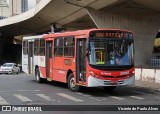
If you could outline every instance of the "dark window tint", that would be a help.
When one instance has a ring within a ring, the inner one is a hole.
[[[40,50],[40,46],[39,39],[36,39],[34,42],[34,55],[38,55]]]
[[[54,41],[54,55],[57,56],[63,56],[63,38],[55,38]]]
[[[36,39],[34,42],[34,55],[38,55],[43,56],[45,55],[45,39]]]
[[[24,55],[28,55],[28,41],[23,41],[23,53]]]
[[[74,55],[74,51],[75,41],[74,37],[66,37],[68,38],[64,38],[64,56],[66,56],[73,57]]]
[[[46,40],[42,39],[40,41],[40,55],[43,56],[45,55],[45,41]]]

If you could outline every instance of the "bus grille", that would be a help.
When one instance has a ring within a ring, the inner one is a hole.
[[[105,78],[114,78],[112,79],[119,78],[125,78],[127,76],[125,75],[121,76],[102,76]]]
[[[111,81],[109,81],[105,80],[104,83],[104,85],[113,85]],[[120,85],[124,83],[124,80],[119,80],[117,83],[117,85]]]

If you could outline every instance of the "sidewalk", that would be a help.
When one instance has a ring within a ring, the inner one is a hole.
[[[135,82],[135,86],[144,87],[145,88],[149,88],[153,89],[158,90],[160,91],[160,83],[151,82],[147,81],[137,80]]]

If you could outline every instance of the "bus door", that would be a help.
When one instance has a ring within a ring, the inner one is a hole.
[[[86,82],[86,39],[77,39],[76,52],[76,83],[80,82],[78,81]]]
[[[29,74],[32,74],[33,72],[33,42],[29,42],[28,55],[28,68]]]
[[[48,81],[50,81],[52,77],[52,47],[53,41],[46,41],[46,77]]]

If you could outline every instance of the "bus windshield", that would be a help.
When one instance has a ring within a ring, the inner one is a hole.
[[[118,38],[97,38],[99,39],[94,38],[89,40],[89,63],[90,65],[103,66],[109,66],[107,67],[114,66],[125,66],[132,65],[134,64],[133,45],[133,39],[122,38],[116,39]]]

